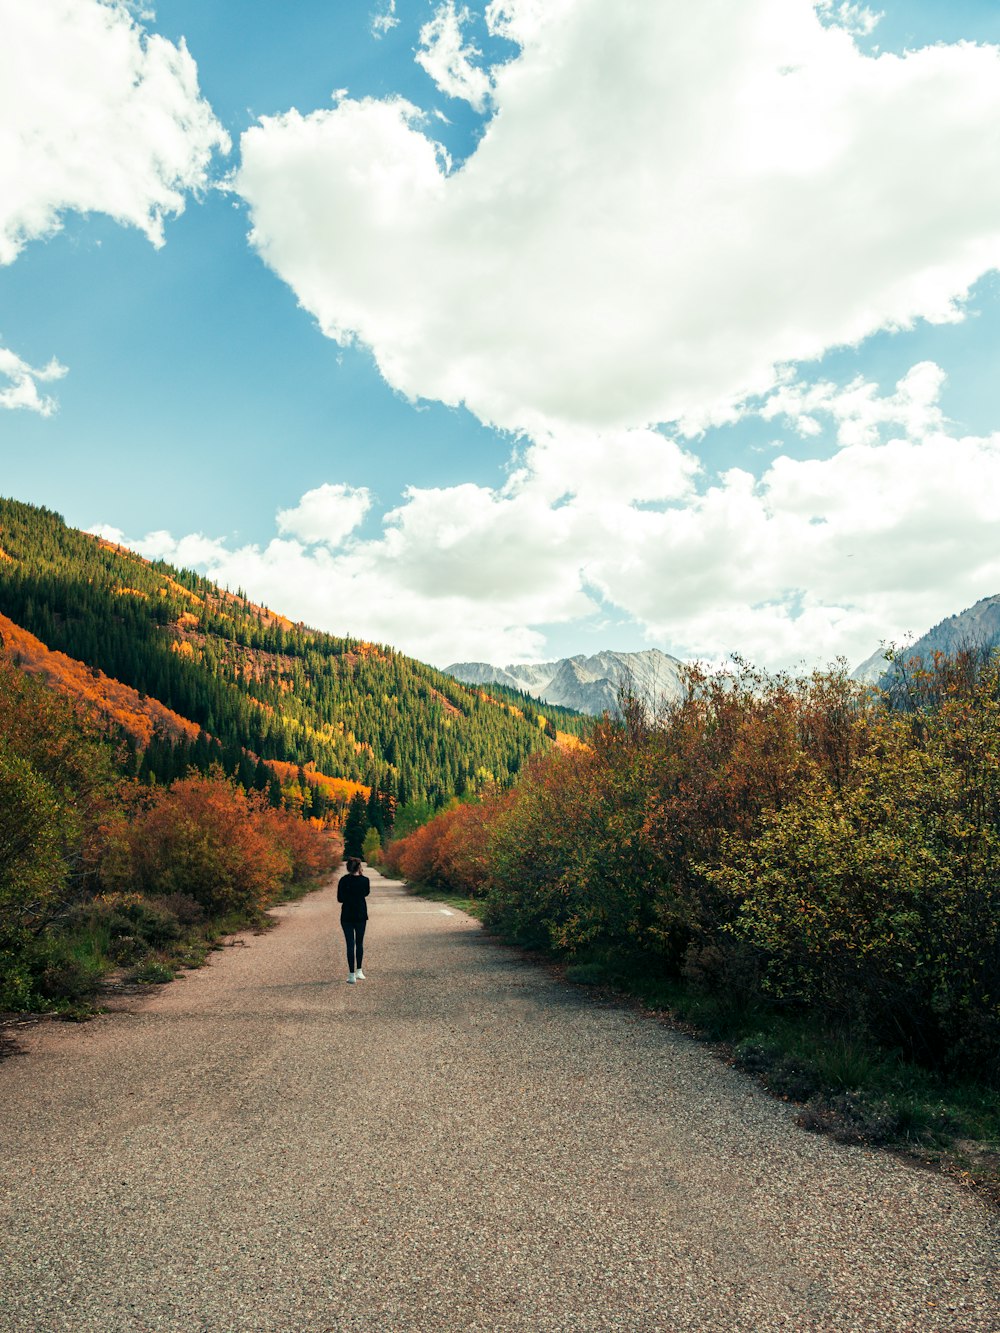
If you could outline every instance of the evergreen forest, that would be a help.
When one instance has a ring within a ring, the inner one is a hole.
[[[340,818],[356,784],[378,792],[390,809],[414,803],[434,809],[492,786],[507,787],[529,756],[549,747],[559,732],[581,732],[587,720],[499,689],[475,690],[390,648],[314,630],[251,602],[242,590],[221,589],[195,573],[145,559],[100,538],[68,527],[58,513],[0,498],[0,613],[50,649],[157,702],[190,725],[185,733],[158,726],[154,736],[134,744],[136,769],[163,782],[218,763],[247,789],[266,790],[289,769],[298,775],[307,813],[323,815],[331,804]],[[349,783],[342,789],[309,779],[323,775]]]

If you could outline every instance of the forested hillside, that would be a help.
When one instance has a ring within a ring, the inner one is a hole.
[[[416,800],[438,804],[495,783],[506,785],[528,756],[550,744],[555,727],[537,712],[465,687],[449,677],[385,647],[317,632],[249,601],[242,591],[222,590],[198,575],[154,562],[67,526],[58,514],[4,498],[0,502],[0,612],[50,650],[61,653],[139,693],[193,725],[202,738],[195,742],[159,725],[151,744],[134,737],[162,778],[178,776],[190,761],[218,759],[247,786],[267,784],[257,761],[271,761],[378,788],[399,805]]]

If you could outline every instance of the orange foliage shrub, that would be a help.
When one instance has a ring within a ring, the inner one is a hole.
[[[271,809],[259,793],[249,794],[217,771],[210,775],[192,775],[167,788],[139,794],[134,818],[118,832],[106,861],[105,878],[112,889],[135,888],[149,895],[182,894],[194,899],[213,915],[254,913],[272,903],[285,885],[318,876],[336,863],[338,849],[320,829]]]
[[[119,779],[108,747],[102,744],[91,713],[76,700],[46,686],[47,682],[18,668],[4,653],[0,653],[0,749],[23,757],[52,788],[60,807],[60,836],[73,881],[82,882],[94,873],[101,853],[105,823],[114,819],[114,792]]]
[[[484,797],[479,803],[462,805],[456,803],[404,838],[391,841],[384,850],[382,860],[387,874],[401,877],[413,883],[442,888],[473,897],[482,893],[487,880],[488,864],[488,839],[490,823],[505,799],[495,794]]]
[[[260,808],[257,816],[262,827],[277,845],[284,848],[290,860],[292,883],[302,883],[318,880],[335,870],[342,857],[344,844],[339,836],[325,831],[319,820],[304,820],[288,810],[268,807]]]
[[[488,872],[488,833],[489,821],[493,813],[493,801],[476,804],[460,805],[441,818],[441,828],[433,853],[433,873],[436,883],[449,886],[459,893],[473,897],[482,891]]]
[[[417,829],[406,838],[390,843],[383,853],[383,861],[387,874],[400,877],[417,884],[433,884],[434,864],[434,851],[439,829],[443,828],[448,816],[444,814],[438,816],[427,824]]]

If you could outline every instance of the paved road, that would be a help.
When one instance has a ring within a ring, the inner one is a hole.
[[[951,1183],[892,1159],[808,1135],[793,1127],[791,1112],[686,1039],[633,1012],[603,1006],[488,941],[474,922],[375,878],[366,982],[347,987],[333,890],[283,909],[280,929],[213,956],[212,962],[143,1002],[137,1012],[35,1030],[26,1055],[0,1062],[0,1328],[13,1333],[161,1331],[480,1330],[713,1330],[957,1330],[1000,1330],[996,1219]]]

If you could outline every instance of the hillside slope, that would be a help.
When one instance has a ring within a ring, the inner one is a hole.
[[[141,748],[148,746],[156,735],[175,743],[197,740],[200,728],[159,702],[108,676],[97,668],[90,668],[61,652],[51,650],[38,639],[0,613],[0,645],[26,673],[41,677],[48,685],[94,712],[112,727],[124,732]]]
[[[507,783],[528,755],[550,743],[538,721],[390,648],[315,631],[195,575],[143,557],[67,526],[57,513],[0,498],[0,614],[46,649],[85,665],[98,695],[116,681],[218,741],[230,756],[246,752],[264,760],[306,767],[328,776],[379,787],[401,802],[421,798],[439,802],[491,782]],[[171,739],[166,718],[156,728],[160,738]],[[81,675],[65,670],[83,687]]]

